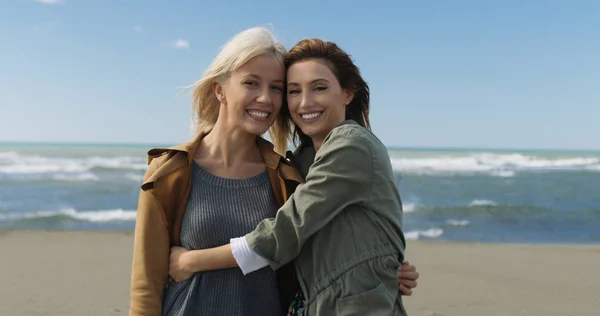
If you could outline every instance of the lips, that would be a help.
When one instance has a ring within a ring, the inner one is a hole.
[[[317,120],[322,116],[323,112],[324,111],[313,111],[315,112],[310,112],[299,114],[298,115],[301,119],[303,121],[307,123],[313,122]]]
[[[268,112],[260,110],[247,110],[246,112],[253,118],[257,119],[258,120],[263,120],[270,116],[270,112]]]

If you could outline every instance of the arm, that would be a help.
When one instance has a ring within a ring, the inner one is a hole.
[[[188,279],[198,272],[216,270],[237,267],[237,263],[233,257],[230,245],[227,245],[209,249],[189,250],[176,246],[171,247],[169,266],[169,277],[176,282],[181,282]]]
[[[169,266],[169,274],[176,282],[180,282],[190,278],[193,274],[198,272],[228,268],[234,268],[238,266],[236,261],[238,257],[232,254],[235,245],[237,241],[233,240],[232,245],[227,245],[210,249],[196,250],[189,251],[180,247],[171,247],[171,260]],[[417,287],[417,280],[419,276],[415,266],[406,261],[398,268],[398,289],[400,295],[410,296],[413,292],[413,289]],[[265,263],[257,263],[262,267],[267,265],[266,260]],[[252,268],[252,262],[247,266]],[[236,240],[245,240],[243,237]],[[241,270],[245,274],[249,272]],[[243,267],[244,263],[239,265]]]
[[[130,295],[130,310],[129,315],[160,316],[162,311],[162,300],[168,277],[169,251],[169,236],[165,220],[160,206],[154,197],[150,192],[142,190],[140,193],[135,227]]]
[[[176,282],[180,282],[190,278],[193,274],[198,272],[241,267],[244,274],[257,270],[268,265],[268,262],[262,258],[253,254],[244,237],[231,239],[231,244],[208,249],[190,250],[180,247],[171,247],[169,267],[169,276]]]
[[[266,259],[272,268],[276,269],[289,262],[297,256],[303,244],[316,232],[326,225],[344,209],[349,205],[365,203],[370,199],[373,174],[373,160],[371,150],[371,142],[358,127],[341,127],[331,133],[317,153],[313,164],[310,168],[305,183],[299,185],[289,199],[280,209],[274,218],[263,220],[254,231],[245,236],[249,246],[255,254]]]
[[[348,205],[367,201],[370,195],[370,184],[372,177],[372,160],[369,140],[357,134],[357,130],[350,130],[350,134],[333,133],[325,142],[317,154],[306,178],[306,183],[300,184],[279,211],[274,219],[263,220],[254,231],[241,238],[233,238],[230,245],[196,251],[185,259],[188,272],[195,272],[240,266],[245,275],[270,264],[274,270],[295,258],[306,240],[329,222]]]

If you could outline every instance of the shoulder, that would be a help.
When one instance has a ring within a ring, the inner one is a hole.
[[[369,130],[353,121],[349,120],[343,124],[333,129],[325,139],[322,146],[338,146],[361,147],[366,147],[371,148],[378,145],[379,141],[375,135]]]
[[[389,159],[389,154],[387,148],[376,136],[373,132],[353,121],[351,121],[334,128],[326,138],[317,155],[321,152],[336,152],[340,153],[339,158],[347,163],[364,163],[367,161],[379,161]]]
[[[145,173],[143,183],[143,187],[147,185],[148,183],[153,182],[159,177],[168,173],[164,167],[167,165],[169,170],[177,168],[172,168],[173,165],[181,165],[185,163],[189,154],[189,143],[185,143],[170,147],[160,147],[152,148],[147,151],[147,161],[148,167]]]
[[[188,152],[189,151],[181,149],[187,144],[182,144],[170,147],[160,147],[152,148],[147,151],[147,162],[149,166],[155,165],[156,166],[160,166],[166,162],[179,153],[181,153],[187,156]]]
[[[165,161],[169,159],[178,153],[182,153],[187,155],[194,146],[194,141],[190,142],[182,143],[174,146],[168,147],[158,147],[152,148],[147,151],[147,158],[148,164],[156,160],[156,163],[160,163]]]

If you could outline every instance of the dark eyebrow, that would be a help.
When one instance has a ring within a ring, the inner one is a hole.
[[[312,80],[309,84],[314,84],[318,82],[323,81],[326,83],[330,83],[329,82],[327,79],[323,78],[320,78]],[[287,86],[294,85],[299,85],[298,83],[294,82],[288,82]]]

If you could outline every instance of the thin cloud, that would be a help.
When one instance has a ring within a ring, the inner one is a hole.
[[[143,27],[139,25],[135,25],[134,27],[133,25],[133,31],[136,32],[141,32],[145,29]]]
[[[178,39],[169,43],[170,46],[177,49],[188,49],[190,46],[190,42],[184,39]]]
[[[36,0],[37,3],[40,3],[48,5],[53,5],[62,4],[66,1],[62,0]]]

